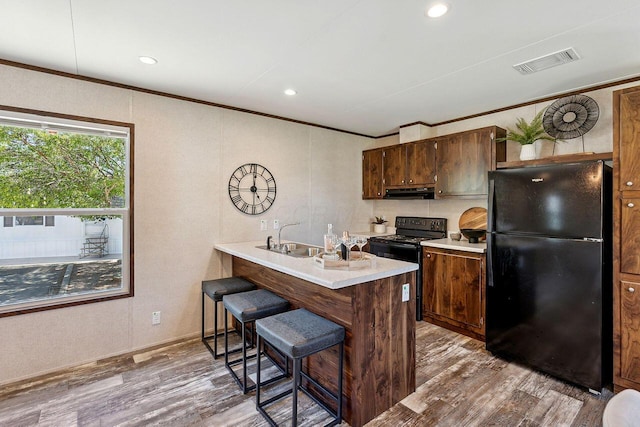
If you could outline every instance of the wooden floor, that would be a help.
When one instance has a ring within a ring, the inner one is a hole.
[[[112,426],[159,425],[182,426],[264,426],[268,425],[255,410],[254,394],[243,395],[226,370],[222,359],[215,361],[198,339],[144,352],[115,358],[3,387],[0,391],[0,426]],[[595,396],[581,389],[491,356],[484,349],[483,343],[423,322],[417,322],[417,391],[367,425],[376,426],[600,426],[602,413],[611,393]],[[326,414],[301,395],[300,425],[319,425],[327,422]],[[277,422],[289,426],[290,399],[272,405],[270,411]]]

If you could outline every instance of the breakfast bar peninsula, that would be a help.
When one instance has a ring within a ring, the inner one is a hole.
[[[383,258],[374,258],[372,265],[351,270],[322,268],[310,257],[299,258],[259,248],[262,242],[245,242],[239,243],[216,244],[215,248],[223,255],[223,263],[231,260],[231,271],[234,276],[245,278],[261,288],[267,289],[288,300],[292,309],[304,308],[343,326],[346,332],[343,390],[343,417],[352,426],[361,426],[415,391],[415,290],[417,264]],[[338,357],[336,349],[331,349],[310,357],[302,368],[334,392],[338,389],[335,383]],[[403,301],[403,287],[409,285],[409,301]]]

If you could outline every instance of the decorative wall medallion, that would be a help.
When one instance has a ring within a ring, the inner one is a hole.
[[[254,163],[247,163],[237,168],[231,175],[228,188],[230,198],[235,207],[243,213],[251,215],[256,215],[266,212],[273,204],[276,197],[276,183],[274,177],[264,166]]]
[[[543,126],[546,132],[551,136],[557,139],[570,139],[579,137],[583,135],[593,128],[599,117],[599,107],[595,100],[585,95],[573,95],[567,97],[561,98],[552,103],[546,110],[543,119]]]

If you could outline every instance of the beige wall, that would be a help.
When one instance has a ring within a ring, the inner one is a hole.
[[[0,104],[126,122],[135,123],[135,297],[0,319],[0,384],[186,337],[198,336],[200,326],[200,282],[205,278],[222,277],[229,268],[213,250],[214,243],[259,239],[278,234],[271,229],[274,218],[282,223],[301,221],[302,225],[285,229],[283,238],[319,244],[327,223],[332,221],[335,230],[367,230],[372,215],[384,215],[392,221],[396,215],[441,216],[449,218],[451,231],[457,229],[458,216],[470,206],[486,206],[486,200],[437,201],[361,201],[361,150],[398,143],[398,135],[375,140],[303,125],[117,88],[0,65]],[[254,217],[241,214],[232,206],[227,193],[229,174],[246,161],[264,164],[274,174],[278,185],[277,201],[265,215]],[[598,100],[602,116],[595,129],[585,136],[586,151],[611,151],[611,88],[588,94]],[[434,128],[437,135],[491,125],[510,126],[518,116],[531,118],[544,103]],[[162,310],[162,324],[151,326],[151,311]],[[558,154],[577,151],[575,142],[558,146]],[[259,231],[260,218],[269,220],[269,232]],[[517,158],[517,147],[509,146],[509,159]]]
[[[374,143],[371,139],[219,108],[0,65],[0,104],[126,122],[135,123],[135,297],[11,317],[0,318],[0,342],[4,343],[0,357],[0,384],[185,337],[198,335],[200,330],[200,281],[223,276],[222,263],[213,249],[215,242],[266,240],[267,234],[278,235],[271,227],[275,218],[282,223],[301,221],[302,225],[285,229],[282,238],[319,243],[328,222],[333,222],[336,230],[367,227],[372,203],[361,200],[361,151]],[[277,179],[277,201],[267,213],[255,217],[242,214],[230,203],[227,188],[230,173],[246,162],[257,162],[267,167]],[[151,326],[151,311],[162,311],[162,324]],[[260,218],[269,220],[270,231],[260,231]]]

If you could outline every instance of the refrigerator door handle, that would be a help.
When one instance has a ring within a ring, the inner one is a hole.
[[[495,202],[495,180],[490,178],[489,183],[488,205],[487,230],[486,238],[487,244],[487,249],[486,258],[487,262],[486,269],[486,277],[487,281],[486,286],[493,287],[493,264],[492,245],[493,237],[492,233],[494,229],[493,218],[494,214],[493,214]]]
[[[596,242],[600,243],[604,242],[604,239],[596,238],[588,238],[586,237],[581,240],[592,242]]]
[[[486,275],[487,281],[486,286],[490,287],[494,287],[493,280],[493,268],[492,241],[494,236],[490,233],[487,233],[486,238],[487,244],[486,261],[487,259],[486,271]]]
[[[495,200],[495,181],[491,178],[489,182],[488,206],[487,229],[487,234],[490,234],[494,229],[494,225],[493,216]]]

